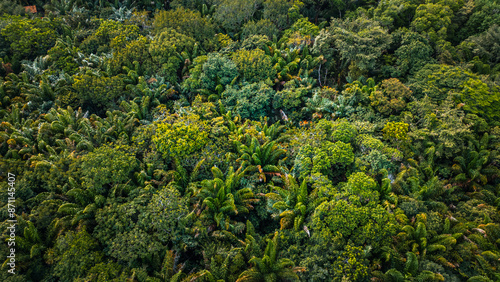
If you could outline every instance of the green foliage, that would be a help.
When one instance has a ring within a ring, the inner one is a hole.
[[[280,42],[285,42],[289,45],[297,46],[306,45],[311,45],[313,40],[319,33],[319,27],[312,23],[306,18],[300,18],[288,29],[285,30],[281,39]]]
[[[427,64],[436,63],[432,56],[434,52],[427,38],[416,32],[408,31],[403,34],[401,40],[401,46],[394,52],[397,57],[397,70],[392,71],[392,75],[397,76],[403,76],[407,74],[412,75],[415,73]]]
[[[350,245],[347,245],[344,252],[340,255],[334,263],[334,270],[336,278],[344,280],[347,279],[351,281],[359,281],[368,276],[368,269],[366,261],[364,258],[363,248]]]
[[[252,50],[239,50],[233,54],[232,59],[237,66],[241,75],[247,82],[252,83],[260,81],[264,81],[268,80],[273,81],[276,75],[276,69],[273,68],[271,58],[265,54],[264,50],[258,49]]]
[[[8,16],[1,19],[1,21],[7,23],[4,27],[3,23],[0,33],[6,41],[10,43],[10,50],[9,55],[13,56],[16,60],[29,59],[33,59],[38,56],[46,54],[47,50],[54,46],[58,35],[61,23],[58,19],[53,20],[31,19],[22,18],[18,16]]]
[[[395,113],[401,112],[406,106],[406,101],[408,101],[412,94],[411,90],[397,79],[393,78],[394,79],[390,79],[382,81],[379,91],[374,91],[370,97],[371,102],[371,106],[375,107],[380,113],[388,115]]]
[[[276,25],[277,28],[281,30],[285,29],[291,25],[290,19],[288,17],[288,12],[292,7],[294,3],[299,1],[288,0],[284,1],[272,0],[267,0],[263,2],[263,18],[272,22]]]
[[[159,69],[158,68],[157,65],[153,63],[151,56],[148,51],[150,44],[150,40],[143,36],[139,36],[137,39],[129,42],[123,47],[115,50],[113,58],[108,58],[106,61],[110,69],[111,73],[116,74],[121,73],[125,67],[132,70],[137,70],[141,74],[151,74]]]
[[[296,87],[295,82],[291,81],[292,82],[285,83],[285,86],[283,90],[276,92],[273,101],[273,108],[283,110],[287,115],[289,120],[296,121],[304,119],[304,114],[302,110],[306,102],[307,97],[309,93],[309,89],[306,87]]]
[[[437,101],[442,101],[448,96],[452,96],[457,103],[462,102],[461,106],[467,111],[486,117],[494,117],[498,107],[498,86],[493,85],[489,86],[476,75],[459,67],[454,67],[442,65],[439,66],[429,66],[430,72],[422,70],[420,75],[417,74],[416,80],[425,75],[422,82],[415,81],[414,86],[416,91],[421,91]]]
[[[313,94],[312,98],[308,98],[306,104],[305,110],[309,112],[313,112],[313,118],[319,117],[320,119],[324,114],[326,118],[328,113],[332,117],[345,117],[352,108],[351,106],[347,105],[346,100],[343,96],[338,96],[335,102],[330,99],[326,97],[322,97],[321,93],[322,91],[318,91]]]
[[[474,9],[464,26],[462,30],[456,35],[462,40],[474,34],[480,33],[485,31],[496,23],[498,23],[499,17],[498,13],[495,13],[496,10],[500,5],[497,1],[490,1],[478,0],[474,2]]]
[[[428,3],[422,4],[417,7],[414,18],[411,24],[412,28],[416,31],[420,33],[426,32],[432,41],[436,42],[440,39],[445,39],[447,35],[448,28],[451,24],[453,16],[453,10],[447,5],[442,5],[445,3],[432,3]]]
[[[374,70],[377,61],[380,57],[384,50],[388,49],[391,39],[386,30],[380,26],[378,22],[361,17],[354,20],[332,20],[330,27],[322,30],[316,39],[314,45],[313,52],[324,55],[330,67],[336,66],[339,70],[336,72],[343,77],[347,76],[347,72],[349,69],[349,75],[353,80],[362,75]]]
[[[466,281],[471,282],[487,282],[494,281],[486,277],[482,276],[474,276],[472,277],[471,277]]]
[[[330,158],[332,164],[336,165],[339,167],[346,167],[353,162],[353,156],[352,152],[353,150],[351,144],[340,141],[333,143],[326,141],[324,148]]]
[[[347,183],[344,188],[346,192],[352,195],[356,195],[359,197],[359,201],[364,204],[369,203],[372,205],[378,202],[379,194],[377,190],[376,192],[377,184],[372,178],[361,172],[357,172],[350,175]]]
[[[262,258],[254,257],[249,261],[253,266],[253,267],[241,273],[241,274],[236,282],[253,281],[284,280],[299,281],[298,275],[294,272],[301,272],[306,270],[300,267],[294,267],[294,263],[290,260],[285,258],[278,258],[278,232],[276,232],[272,240],[268,239],[268,243]]]
[[[214,15],[214,19],[227,31],[233,32],[236,30],[240,29],[241,25],[253,18],[253,16],[257,9],[257,7],[260,1],[258,0],[241,1],[229,0],[223,0],[219,1]]]
[[[205,55],[194,58],[191,67],[189,71],[189,77],[186,78],[182,83],[182,89],[185,89],[185,91],[194,91],[202,88],[202,85],[200,79],[201,74],[202,76],[203,70],[203,66],[206,61],[207,61],[207,57],[208,56]],[[233,67],[237,74],[237,69],[235,65]]]
[[[71,280],[85,275],[90,268],[102,261],[102,253],[97,251],[98,245],[91,235],[84,230],[77,233],[72,231],[69,232],[65,235],[60,237],[55,244],[54,248],[48,251],[48,259],[50,264],[54,264],[54,275],[63,280]]]
[[[184,82],[188,89],[205,89],[212,92],[221,90],[215,89],[221,85],[223,91],[223,87],[230,84],[238,75],[238,69],[235,63],[225,56],[218,53],[211,53],[210,55],[201,57],[195,59],[195,66],[191,72],[191,76]]]
[[[406,122],[410,123],[419,122],[416,120],[422,120],[424,127],[414,131],[410,131],[410,136],[419,140],[427,140],[433,142],[425,147],[413,146],[415,151],[424,151],[426,147],[433,146],[437,149],[438,155],[443,155],[450,158],[460,152],[466,145],[466,141],[471,132],[469,124],[465,123],[463,110],[454,106],[456,104],[450,99],[445,100],[440,106],[436,105],[427,97],[416,102],[409,103],[409,107],[416,118],[415,120],[408,119]]]
[[[419,1],[390,0],[392,1],[379,2],[377,6],[374,11],[375,18],[380,21],[383,26],[387,27],[391,30],[395,30],[401,27],[408,26],[415,13],[416,7],[420,4]]]
[[[325,141],[320,148],[315,148],[309,145],[306,145],[302,147],[296,157],[293,170],[298,175],[300,179],[307,176],[311,173],[316,173],[318,172],[327,175],[332,175],[340,172],[354,162],[354,155],[352,146],[341,141],[333,142]]]
[[[497,0],[390,0],[382,1],[314,0],[297,1],[258,0],[90,1],[54,0],[50,1],[0,1],[0,45],[0,200],[0,213],[4,219],[12,217],[12,204],[16,206],[16,276],[8,274],[9,239],[0,248],[4,258],[0,281],[295,281],[500,281],[500,228],[499,201],[500,125],[499,4]],[[8,239],[12,222],[0,222],[1,238]]]
[[[0,4],[0,14],[2,15],[6,14],[15,15],[24,15],[25,13],[24,7],[18,3],[11,1],[1,1]]]
[[[244,40],[241,44],[241,48],[245,50],[251,50],[259,48],[259,49],[268,50],[269,48],[267,45],[270,43],[269,38],[265,35],[252,35]]]
[[[147,209],[147,201],[151,199],[151,197],[139,196],[125,203],[118,203],[115,201],[100,208],[96,211],[95,218],[96,225],[94,229],[94,237],[105,247],[104,250],[109,253],[113,239],[119,234],[127,233],[136,227],[147,230],[151,224],[151,218],[150,213]],[[115,228],[108,228],[112,226]]]
[[[81,161],[82,162],[81,167],[84,181],[82,185],[88,189],[102,193],[103,189],[109,188],[119,183],[122,183],[130,179],[130,173],[134,171],[138,165],[134,155],[130,151],[130,147],[122,145],[105,145],[98,148],[84,156]]]
[[[166,78],[170,82],[173,84],[178,81],[177,74],[181,66],[183,65],[182,56],[187,57],[184,59],[189,59],[189,56],[194,54],[195,46],[196,44],[194,39],[190,37],[178,32],[174,29],[166,28],[154,38],[149,47],[149,52],[154,66],[162,66],[157,69],[153,68],[147,74],[151,75],[155,73]]]
[[[242,118],[255,119],[266,116],[270,110],[271,104],[271,100],[275,93],[271,87],[262,82],[258,83],[247,84],[239,89],[236,87],[229,86],[222,94],[223,102],[227,109],[241,116]]]
[[[500,89],[498,86],[493,88],[488,87],[488,85],[478,79],[473,79],[471,78],[465,82],[461,85],[462,89],[460,93],[460,97],[458,101],[462,102],[464,105],[464,110],[480,116],[484,117],[488,119],[495,119],[499,117],[500,103]]]
[[[75,59],[78,55],[79,49],[75,47],[72,48],[68,46],[61,41],[57,41],[54,47],[51,48],[47,53],[50,57],[50,61],[52,62],[55,69],[60,69],[67,73],[71,75],[75,74],[78,70],[79,65],[77,63]]]
[[[361,134],[356,138],[357,142],[356,142],[362,152],[363,152],[374,150],[382,150],[384,146],[383,142],[378,139],[366,134]]]
[[[397,141],[398,142],[403,142],[408,141],[408,132],[409,124],[408,124],[401,122],[389,122],[384,126],[383,130],[384,134],[384,138]]]
[[[277,36],[279,31],[275,24],[271,21],[268,19],[262,19],[258,21],[256,21],[256,22],[252,20],[244,24],[242,27],[241,36],[240,34],[241,39],[245,39],[248,38],[253,35],[264,35],[268,37],[270,39],[272,39]]]
[[[491,165],[491,153],[485,149],[490,139],[487,133],[479,141],[469,142],[468,147],[463,151],[461,156],[455,157],[453,166],[452,166],[455,176],[455,181],[462,183],[463,186],[468,187],[472,186],[475,190],[488,182],[488,178],[497,173],[498,173],[498,169]]]
[[[185,217],[188,213],[188,206],[185,198],[182,198],[179,192],[175,188],[167,186],[163,188],[153,195],[149,204],[148,205],[148,210],[150,214],[150,222],[148,225],[149,228],[155,231],[155,236],[163,243],[169,242],[175,239],[175,234],[179,232],[179,221]]]
[[[206,121],[201,120],[199,116],[190,112],[189,114],[179,116],[175,114],[169,115],[163,120],[155,122],[156,126],[156,132],[152,139],[156,146],[157,150],[161,153],[164,158],[180,158],[188,155],[204,147],[209,142],[208,133],[210,129]]]
[[[120,99],[124,99],[125,85],[122,75],[110,77],[102,76],[91,74],[85,74],[81,75],[75,75],[73,78],[72,91],[59,98],[64,105],[69,105],[75,108],[81,107],[99,114],[105,113],[106,109],[116,107],[119,103]]]
[[[103,262],[95,265],[87,272],[87,276],[84,278],[75,279],[75,281],[95,280],[98,281],[109,281],[113,279],[124,279],[127,275],[126,271],[122,271],[123,267],[119,264],[112,262],[106,262],[108,263]]]
[[[350,242],[359,246],[366,244],[371,246],[377,249],[387,244],[391,236],[395,234],[396,228],[394,217],[379,205],[370,206],[361,206],[355,203],[357,196],[350,196],[348,200],[341,199],[329,201],[325,201],[316,208],[312,216],[313,232],[312,238],[325,244],[331,244],[333,248],[338,248],[343,246]],[[352,199],[354,203],[351,203]]]
[[[413,79],[408,82],[411,82],[410,87],[417,98],[422,98],[423,95],[427,95],[435,101],[440,102],[444,100],[452,93],[461,88],[460,85],[467,81],[470,78],[477,79],[477,76],[459,67],[455,67],[443,65],[427,65],[426,67],[417,72]]]
[[[156,36],[152,43],[153,46],[158,45],[150,48],[155,49],[160,49],[155,52],[162,53],[161,48],[166,48],[166,46],[173,48],[176,52],[180,54],[183,52],[190,54],[192,54],[196,41],[191,37],[178,32],[174,29],[170,28],[165,28]],[[163,56],[171,56],[171,54],[165,54],[164,52]],[[157,58],[155,61],[159,61]],[[158,54],[155,55],[158,56]]]
[[[331,137],[333,141],[341,141],[345,143],[351,143],[354,139],[355,138],[357,133],[357,129],[354,125],[350,123],[345,119],[341,119],[332,123],[330,130],[331,130]]]
[[[152,260],[153,254],[160,251],[162,247],[160,243],[152,239],[152,236],[141,229],[137,228],[128,232],[122,233],[118,235],[112,240],[110,256],[117,259],[120,263],[126,263],[130,267],[139,266],[138,260],[144,263],[148,263]]]
[[[139,27],[135,25],[128,25],[112,20],[100,20],[99,28],[82,42],[79,47],[88,54],[93,53],[107,53],[117,49],[125,47],[127,43],[127,41],[135,39],[139,36]]]
[[[395,171],[395,165],[391,161],[391,159],[402,159],[394,156],[388,156],[382,152],[378,150],[371,150],[365,155],[356,160],[356,164],[361,170],[365,170],[367,167],[371,168],[367,171],[371,174],[377,174],[380,170],[384,169],[388,171]]]
[[[162,10],[155,14],[153,25],[154,30],[158,33],[162,31],[165,28],[169,28],[176,29],[177,31],[193,38],[206,50],[212,50],[215,44],[213,40],[215,33],[215,29],[212,23],[198,12],[193,11],[180,7],[174,10]]]
[[[75,1],[73,0],[52,0],[46,2],[50,2],[44,6],[44,10],[45,10],[51,14],[64,15],[68,14],[69,13],[76,7],[75,5]]]

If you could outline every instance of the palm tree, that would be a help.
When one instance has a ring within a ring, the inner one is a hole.
[[[76,5],[75,4],[76,0],[51,0],[49,4],[46,4],[44,8],[49,11],[54,12],[59,15],[65,15],[69,13]]]
[[[69,105],[66,109],[60,108],[56,109],[52,108],[43,117],[46,122],[41,124],[38,128],[38,136],[37,134],[38,147],[41,151],[45,150],[50,151],[50,147],[59,148],[63,150],[73,149],[91,151],[93,148],[93,143],[91,142],[95,132],[91,128],[90,123],[81,109],[74,111]]]
[[[199,195],[203,201],[203,206],[207,208],[205,211],[209,218],[215,222],[218,228],[219,226],[226,231],[230,227],[229,220],[230,220],[229,216],[241,213],[248,213],[250,209],[253,209],[252,204],[259,200],[255,199],[251,188],[247,188],[239,189],[240,181],[246,171],[241,167],[235,172],[231,166],[225,178],[220,168],[212,167],[212,172],[215,179],[202,181],[202,188]]]
[[[293,48],[295,49],[284,48],[284,44],[280,49],[277,45],[278,44],[274,43],[264,48],[264,52],[271,57],[273,65],[277,72],[277,78],[275,81],[277,89],[287,81],[294,79],[298,82],[304,84],[312,84],[314,83],[310,76],[314,70],[324,59],[322,55],[314,57],[309,53],[308,48]]]
[[[159,278],[163,281],[169,281],[174,282],[181,281],[181,278],[185,276],[185,275],[182,271],[184,267],[184,263],[178,263],[179,257],[173,250],[167,250],[162,266],[161,271],[155,272],[155,276]]]
[[[150,108],[154,108],[162,103],[166,103],[176,92],[173,86],[163,77],[155,75],[151,76],[139,76],[135,70],[129,70],[126,80],[127,83],[126,88],[129,91],[135,96],[134,100],[139,98],[145,96],[149,97],[151,102]],[[128,69],[127,66],[123,68]]]
[[[286,150],[279,148],[275,141],[266,141],[262,146],[254,136],[248,146],[238,141],[234,142],[241,157],[236,161],[243,161],[242,166],[248,165],[247,171],[258,172],[260,181],[267,181],[266,174],[271,175],[280,175],[281,168],[278,164],[281,159],[286,155]]]
[[[139,120],[143,124],[148,124],[152,121],[152,116],[150,111],[151,109],[150,96],[143,96],[141,99],[137,98],[133,100],[129,102],[125,101],[126,100],[122,101],[120,105],[125,111],[128,115]],[[139,100],[137,104],[134,100]]]
[[[425,214],[418,215],[419,219],[412,225],[407,225],[402,228],[402,232],[398,234],[404,244],[403,249],[417,255],[421,260],[428,259],[445,266],[454,268],[456,266],[449,262],[444,256],[448,250],[449,252],[457,242],[456,239],[461,237],[462,233],[448,234],[449,230],[449,218],[445,222],[444,234],[428,234],[426,223],[426,218]]]
[[[435,273],[431,271],[427,270],[419,271],[420,267],[419,260],[416,255],[412,252],[407,252],[406,255],[407,256],[406,261],[404,268],[405,276],[399,271],[397,269],[393,268],[389,270],[384,274],[379,271],[374,271],[373,275],[381,280],[380,281],[400,282],[411,281],[445,281],[444,277],[439,273]]]
[[[237,267],[233,266],[236,264],[240,264],[243,263],[236,260],[242,252],[242,248],[236,248],[232,247],[227,253],[223,260],[217,258],[213,256],[205,259],[210,261],[210,264],[208,268],[192,274],[182,281],[200,281],[213,282],[234,281],[235,277],[234,278],[235,274],[230,271],[231,267],[233,270]]]
[[[336,103],[329,99],[322,97],[318,91],[316,91],[313,96],[312,98],[308,98],[306,104],[305,110],[308,112],[312,112],[313,113],[313,117],[321,117],[328,114],[333,117],[336,112],[337,112],[337,108],[339,107]]]
[[[49,67],[49,57],[47,56],[39,56],[32,61],[34,62],[28,61],[22,61],[22,65],[24,69],[27,73],[31,81],[32,80],[38,80],[40,75],[42,75],[45,70]]]
[[[287,136],[279,136],[285,131],[286,127],[285,125],[281,125],[277,122],[269,126],[267,121],[267,117],[264,119],[260,121],[262,122],[256,125],[256,130],[266,138],[266,140],[270,141],[274,141],[279,143],[283,141],[287,138],[290,138]],[[260,124],[263,123],[263,125]]]
[[[302,182],[300,186],[292,175],[288,174],[281,177],[286,187],[281,188],[281,187],[272,186],[276,193],[272,192],[265,195],[272,204],[272,209],[276,211],[273,215],[275,217],[279,217],[280,221],[281,229],[285,229],[293,226],[296,231],[298,231],[305,219],[307,210],[307,200],[308,196],[307,185],[305,178]]]
[[[37,256],[41,256],[46,248],[40,236],[38,229],[34,225],[32,221],[26,221],[27,226],[24,229],[23,233],[24,237],[18,237],[16,240],[21,248],[24,249],[29,250],[30,254],[30,259],[34,259]]]
[[[110,19],[117,20],[115,21],[123,22],[131,18],[135,9],[136,8],[129,8],[126,6],[122,6],[120,3],[120,7],[114,8],[116,7],[112,7],[113,13],[110,17]]]
[[[169,185],[173,185],[177,190],[183,193],[192,192],[195,196],[198,191],[196,183],[196,179],[198,178],[199,174],[205,160],[206,159],[202,159],[198,161],[191,172],[188,172],[186,168],[182,166],[180,160],[177,158],[175,158],[173,163],[174,169],[167,172],[160,170],[155,170],[152,176],[156,179],[162,177],[161,181],[152,180],[153,183],[158,184],[158,187],[162,186],[166,182],[170,179]]]
[[[461,156],[455,158],[455,163],[452,168],[457,174],[454,180],[461,186],[467,188],[471,188],[475,191],[479,190],[484,185],[488,182],[488,176],[499,175],[500,171],[496,166],[492,165],[492,159],[495,157],[492,152],[487,149],[490,138],[486,132],[479,142],[478,140],[469,141],[468,148],[464,150]]]
[[[269,240],[263,257],[261,258],[254,257],[249,261],[253,266],[253,267],[243,272],[238,278],[237,282],[284,281],[299,281],[299,278],[296,272],[302,272],[306,269],[302,267],[294,267],[294,263],[290,259],[282,258],[278,259],[277,255],[278,253],[278,232],[276,232],[272,240]]]
[[[40,277],[44,275],[46,265],[43,258],[47,248],[50,243],[50,239],[43,236],[45,234],[39,231],[32,221],[26,221],[20,216],[18,216],[19,226],[24,226],[24,230],[22,229],[22,233],[17,235],[15,243],[16,243],[16,249],[19,248],[24,251],[16,255],[16,260],[19,259],[19,264],[16,263],[16,268],[28,277],[34,278],[35,277]],[[8,257],[4,263],[4,265],[10,261]]]
[[[78,188],[73,188],[65,193],[65,196],[71,200],[63,203],[58,207],[57,214],[60,215],[51,222],[49,230],[49,235],[53,239],[63,232],[77,225],[82,226],[95,224],[95,214],[98,208],[102,207],[102,196],[97,196],[89,190],[85,190]],[[72,186],[78,186],[70,176],[69,181]]]
[[[4,121],[0,124],[0,128],[5,130],[0,133],[0,142],[5,144],[7,146],[4,147],[7,151],[4,156],[8,158],[20,158],[21,156],[25,159],[33,155],[36,151],[34,134],[35,122],[31,119],[22,118],[22,112],[17,103],[11,107],[11,112],[7,115],[3,117]]]

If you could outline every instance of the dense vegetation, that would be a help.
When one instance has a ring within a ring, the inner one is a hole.
[[[301,0],[184,0],[162,1],[5,1],[0,1],[0,212],[2,217],[0,255],[4,260],[9,253],[8,173],[16,174],[16,275],[9,274],[6,260],[0,272],[0,281],[471,281],[500,281],[500,2],[496,0]],[[26,5],[37,5],[37,15],[24,10]]]

